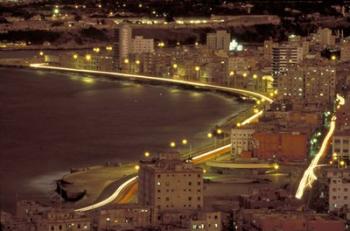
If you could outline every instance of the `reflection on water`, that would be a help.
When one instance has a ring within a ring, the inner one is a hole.
[[[1,73],[0,82],[0,185],[1,205],[9,208],[15,200],[16,196],[32,198],[47,196],[54,180],[72,168],[105,163],[109,161],[115,162],[136,160],[142,157],[145,150],[155,153],[167,149],[170,141],[185,138],[194,146],[208,141],[207,133],[218,121],[239,109],[239,105],[232,99],[210,93],[195,92],[173,87],[166,87],[143,85],[130,82],[111,81],[107,79],[95,79],[88,75],[66,74],[51,72],[5,69],[0,69]]]

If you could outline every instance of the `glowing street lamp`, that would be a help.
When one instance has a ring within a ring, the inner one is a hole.
[[[129,63],[129,59],[125,58],[127,59],[124,59],[124,63],[127,64]]]
[[[44,54],[43,50],[42,52],[41,50],[39,53],[40,56],[43,56]]]
[[[141,61],[140,63],[140,60],[136,60],[135,63],[138,65],[140,65]]]
[[[218,128],[216,131],[216,133],[220,135],[221,134],[223,133],[222,129]]]
[[[74,54],[73,57],[73,59],[78,59],[78,55],[76,54]]]
[[[176,144],[173,140],[171,143],[170,141],[170,146],[171,148],[175,148],[176,146]]]
[[[97,53],[101,52],[100,51],[100,48],[96,47],[97,48],[93,48],[93,51]]]
[[[274,169],[277,170],[281,167],[276,163],[274,163],[273,166]]]
[[[136,165],[135,164],[134,169],[138,171],[140,168],[140,166],[139,165]]]
[[[91,61],[91,57],[92,58],[90,54],[86,54],[85,57],[85,58],[87,61]]]
[[[187,139],[183,139],[182,142],[183,145],[187,145],[188,144],[188,140]]]
[[[200,71],[200,67],[199,66],[195,66],[195,71],[198,71],[196,72]]]
[[[212,138],[213,136],[213,134],[212,133],[208,133],[207,136],[208,138]]]
[[[149,157],[150,156],[150,152],[146,151],[144,154],[145,157]]]
[[[173,65],[174,70],[175,68],[176,70],[178,66],[175,62]]]

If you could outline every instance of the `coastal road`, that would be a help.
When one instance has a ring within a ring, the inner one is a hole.
[[[186,86],[191,86],[197,88],[201,88],[209,90],[213,90],[242,95],[270,103],[273,103],[272,99],[260,93],[242,89],[220,86],[189,81],[164,78],[154,76],[150,76],[112,72],[88,70],[52,66],[45,64],[30,64],[30,68],[39,69],[52,70],[70,72],[110,76],[121,79],[135,80],[154,81],[167,83]],[[122,183],[109,197],[97,203],[75,210],[79,212],[93,210],[114,202],[121,203],[127,203],[134,197],[137,191],[137,176],[135,176]],[[200,164],[211,159],[230,152],[231,148],[231,144],[224,144],[224,145],[199,153],[195,156],[193,156],[192,160],[194,164]],[[263,113],[263,111],[259,111],[254,114],[237,125],[238,126],[243,126],[257,120]]]

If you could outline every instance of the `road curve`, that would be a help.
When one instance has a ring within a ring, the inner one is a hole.
[[[73,72],[93,74],[107,75],[112,76],[133,79],[151,80],[155,81],[164,82],[183,85],[188,86],[200,87],[208,89],[218,90],[226,92],[235,93],[252,97],[257,98],[268,101],[270,103],[274,102],[272,99],[262,94],[255,92],[242,89],[228,87],[194,82],[190,81],[170,79],[153,76],[140,75],[136,74],[130,74],[118,72],[114,72],[98,71],[81,69],[69,68],[53,66],[47,65],[38,63],[40,64],[30,64],[30,68],[41,69],[56,70]]]
[[[113,76],[121,78],[135,79],[150,80],[169,83],[185,85],[186,86],[200,87],[202,88],[209,89],[218,90],[226,92],[239,94],[267,101],[267,102],[272,103],[273,101],[272,99],[262,94],[255,92],[242,89],[214,85],[194,82],[190,81],[170,79],[153,76],[149,76],[116,72],[97,71],[91,70],[68,68],[47,65],[46,63],[42,64],[30,64],[30,68],[39,69],[55,70],[73,72],[92,74],[96,74]],[[106,205],[112,202],[118,198],[122,193],[125,190],[136,184],[137,176],[135,176],[125,182],[119,186],[115,192],[109,197],[97,203],[75,210],[77,212],[82,212],[92,210]],[[211,158],[214,156],[219,155],[231,148],[231,144],[228,144],[194,157],[193,158],[193,163],[198,164]],[[241,125],[245,125],[253,121],[263,114],[263,111],[261,111],[243,121]],[[124,201],[123,197],[121,200]]]

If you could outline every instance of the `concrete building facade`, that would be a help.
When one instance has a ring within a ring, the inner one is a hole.
[[[161,155],[158,159],[151,162],[142,162],[140,166],[139,177],[139,183],[138,202],[143,206],[149,206],[161,212],[168,210],[200,210],[203,206],[203,172],[201,168],[195,166],[191,163],[185,162],[179,159],[178,153],[170,153],[172,154]]]

